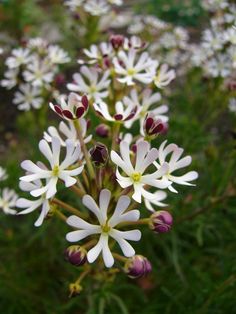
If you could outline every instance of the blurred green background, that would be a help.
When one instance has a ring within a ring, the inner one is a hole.
[[[33,226],[35,214],[19,217],[11,217],[0,214],[0,314],[58,314],[63,313],[74,314],[112,314],[129,313],[152,314],[162,313],[189,314],[215,314],[236,313],[236,230],[235,226],[236,218],[236,182],[235,178],[236,162],[236,114],[228,111],[229,92],[221,89],[221,82],[203,80],[199,70],[191,70],[186,77],[176,81],[169,99],[170,109],[170,131],[167,138],[184,148],[186,153],[193,156],[193,168],[199,172],[198,186],[191,188],[180,188],[178,195],[169,195],[168,202],[174,215],[175,225],[170,234],[152,235],[149,230],[143,230],[143,238],[136,250],[149,258],[153,265],[153,273],[145,279],[133,281],[120,274],[115,281],[101,286],[98,279],[97,283],[89,282],[80,296],[72,299],[68,299],[68,284],[78,275],[78,270],[67,264],[63,258],[63,251],[67,245],[64,236],[68,229],[62,222],[53,217],[53,224],[49,219],[39,229]],[[20,163],[25,157],[37,160],[38,156],[37,144],[42,135],[42,126],[38,125],[38,112],[18,115],[11,103],[10,93],[1,89],[0,122],[1,141],[0,146],[0,164],[8,169],[9,178],[6,184],[16,189],[21,171],[16,159]],[[59,43],[73,55],[74,47],[71,38],[75,36],[68,20],[68,13],[60,1],[37,1],[5,0],[0,3],[0,29],[8,31],[14,38],[19,38],[27,32],[37,35],[37,29],[44,23],[51,23],[65,34],[65,40]],[[136,3],[134,8],[139,13],[145,1],[147,12],[178,25],[183,25],[200,33],[202,25],[208,21],[197,0],[181,1],[149,0]],[[4,67],[1,63],[1,74]]]

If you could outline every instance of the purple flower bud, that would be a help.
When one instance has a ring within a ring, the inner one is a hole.
[[[65,76],[61,73],[57,75],[56,74],[55,80],[55,84],[58,86],[60,86],[64,84],[65,82]]]
[[[111,35],[110,40],[110,42],[115,50],[117,50],[123,46],[124,42],[124,36],[122,35]]]
[[[173,223],[173,219],[171,214],[168,211],[162,210],[158,211],[157,211],[151,215],[149,225],[150,229],[157,233],[164,233],[169,232],[171,228]]]
[[[124,270],[127,275],[131,278],[139,278],[145,276],[151,272],[152,271],[152,267],[151,264],[147,258],[141,255],[136,255],[130,258],[129,258],[125,265]]]
[[[157,136],[159,134],[163,133],[165,128],[166,128],[165,124],[160,119],[156,119],[150,116],[147,116],[144,122],[144,131],[146,135],[151,136]]]
[[[69,247],[65,250],[65,259],[73,265],[76,266],[80,266],[84,265],[87,261],[87,251],[82,247],[77,245],[73,245]]]
[[[105,165],[108,159],[108,155],[109,156],[107,147],[104,144],[100,143],[96,143],[96,144],[90,151],[91,158],[93,162],[97,167]]]
[[[103,138],[107,138],[108,137],[110,128],[106,125],[105,124],[101,124],[97,126],[96,130],[96,134],[101,137]]]

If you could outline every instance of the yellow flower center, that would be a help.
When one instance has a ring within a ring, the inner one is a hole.
[[[90,89],[91,94],[95,93],[97,90],[96,86],[95,85],[91,85],[93,86],[90,86],[89,91]]]
[[[111,228],[108,224],[108,222],[106,222],[106,224],[102,226],[102,232],[105,233],[110,233],[108,232],[112,229]]]
[[[132,176],[131,176],[134,182],[139,182],[142,176],[142,174],[137,172],[135,173],[133,173]]]
[[[129,74],[127,75],[134,76],[132,75],[136,74],[136,70],[134,68],[129,68],[131,69],[128,69],[127,73]]]
[[[58,165],[54,166],[54,167],[52,171],[53,176],[58,177],[60,169]]]

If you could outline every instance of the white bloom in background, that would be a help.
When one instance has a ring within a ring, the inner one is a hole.
[[[228,48],[227,52],[229,55],[231,59],[232,63],[232,66],[235,70],[236,68],[236,45],[234,46],[232,46]]]
[[[123,4],[123,0],[107,0],[107,2],[113,5],[121,6]]]
[[[206,49],[213,50],[212,53],[212,55],[214,51],[217,51],[222,49],[225,43],[225,39],[224,35],[220,32],[216,30],[215,31],[213,30],[208,29],[203,32],[203,39],[202,46]]]
[[[174,33],[170,32],[165,32],[164,34],[160,36],[159,40],[159,44],[161,48],[162,47],[166,49],[169,49],[177,47],[178,45],[177,39]]]
[[[236,29],[232,27],[228,29],[227,29],[224,34],[225,40],[229,42],[234,45],[236,45]]]
[[[103,102],[96,103],[93,105],[96,112],[100,114],[102,117],[108,121],[114,121],[112,122],[119,121],[126,121],[130,120],[135,116],[137,111],[137,107],[135,104],[130,106],[123,105],[125,104],[119,100],[115,105],[115,112],[112,116],[109,112],[109,110],[107,104]]]
[[[83,7],[84,7],[84,10],[94,16],[100,16],[105,14],[109,12],[110,7],[106,1],[104,0],[87,0]]]
[[[167,64],[163,64],[157,72],[153,78],[153,81],[155,85],[159,88],[162,88],[166,86],[174,79],[175,79],[176,75],[174,70],[173,69],[171,70],[168,69],[168,65]]]
[[[139,120],[140,126],[140,132],[143,136],[144,135],[143,130],[143,126],[145,118],[149,112],[156,120],[159,119],[163,121],[163,122],[167,122],[168,120],[168,116],[164,115],[168,112],[168,106],[164,105],[158,106],[157,103],[161,100],[161,96],[160,93],[155,93],[153,94],[151,89],[145,89],[140,96],[138,94],[136,89],[132,89],[129,97],[125,96],[123,100],[124,104],[128,107],[129,106],[137,106],[137,112],[134,118],[126,122],[125,125],[129,129],[135,121]]]
[[[7,88],[7,89],[11,89],[16,86],[18,82],[18,78],[19,70],[18,68],[14,69],[11,69],[5,72],[4,74],[4,78],[5,79],[1,80],[1,86]]]
[[[121,141],[120,146],[120,151],[121,157],[114,151],[111,152],[111,160],[117,165],[117,169],[116,173],[117,181],[123,189],[132,186],[133,186],[134,190],[132,197],[136,202],[141,203],[142,197],[150,197],[149,193],[144,189],[145,185],[152,186],[161,189],[165,188],[170,184],[165,180],[161,180],[162,176],[168,173],[168,164],[164,162],[158,170],[153,172],[149,174],[144,174],[149,166],[153,165],[154,161],[158,158],[158,150],[155,148],[150,149],[149,143],[145,141],[141,141],[136,144],[137,149],[136,156],[135,166],[132,165],[130,153],[130,148],[128,143],[124,141]],[[126,176],[121,175],[118,168],[121,168],[126,175]]]
[[[37,37],[29,39],[28,44],[27,42],[27,47],[30,49],[39,49],[39,51],[45,50],[47,48],[48,44],[48,42],[46,40],[39,37]]]
[[[204,62],[205,62],[207,58],[207,54],[205,50],[202,46],[195,45],[191,45],[190,47],[191,55],[191,61],[193,65],[197,67],[201,67]]]
[[[28,49],[18,48],[12,50],[12,55],[6,59],[6,64],[10,69],[17,68],[24,64],[26,64],[30,61],[32,57],[30,56],[30,52]]]
[[[228,9],[228,12],[225,13],[224,16],[226,22],[229,23],[236,23],[236,5],[231,3],[230,4],[230,5]]]
[[[84,93],[87,94],[89,99],[93,98],[95,102],[99,101],[108,96],[108,90],[107,90],[110,83],[110,79],[108,79],[109,75],[109,71],[105,71],[101,77],[99,77],[99,71],[94,68],[89,68],[86,66],[82,66],[80,70],[80,73],[75,73],[73,76],[73,83],[67,84],[67,88],[71,91]]]
[[[186,29],[182,27],[178,26],[179,27],[175,27],[173,31],[176,37],[177,42],[177,46],[183,49],[185,49],[187,47],[187,43],[189,39],[189,35]]]
[[[67,0],[64,2],[67,7],[70,7],[68,8],[72,11],[76,11],[84,2],[84,0]]]
[[[232,70],[232,62],[227,54],[221,54],[216,57],[218,58],[213,58],[210,60],[206,62],[204,69],[208,75],[209,75],[215,78],[217,77],[221,77],[225,78],[225,77],[229,76]]]
[[[224,9],[228,7],[229,5],[228,1],[222,0],[203,0],[202,3],[203,8],[204,8],[210,11],[214,12],[220,9]]]
[[[56,45],[50,45],[48,49],[48,58],[52,64],[62,64],[70,62],[70,59],[67,52],[58,46]]]
[[[28,214],[34,211],[40,207],[41,209],[40,215],[34,224],[37,227],[41,226],[50,209],[50,204],[48,198],[47,200],[44,194],[40,198],[32,200],[29,200],[25,198],[19,198],[16,202],[16,207],[19,208],[25,208],[22,211],[17,213],[18,215],[27,214]],[[30,192],[39,188],[42,187],[42,182],[41,180],[37,180],[33,182],[27,182],[21,181],[20,184],[20,188],[24,191]]]
[[[106,267],[112,267],[115,262],[109,247],[109,237],[113,238],[119,245],[123,253],[127,257],[131,257],[136,253],[127,240],[134,241],[139,241],[141,237],[141,232],[138,230],[121,231],[114,228],[119,224],[128,221],[136,222],[139,218],[140,214],[138,210],[134,210],[126,211],[130,203],[130,198],[127,196],[122,196],[119,198],[114,211],[110,218],[108,215],[108,208],[111,197],[111,191],[104,189],[100,192],[99,199],[99,207],[90,195],[85,195],[83,198],[83,203],[96,217],[98,221],[98,225],[91,224],[76,216],[72,216],[67,219],[67,223],[71,226],[80,230],[72,231],[66,235],[66,239],[70,242],[77,242],[91,235],[99,235],[99,240],[95,246],[88,251],[87,258],[89,263],[93,263],[101,253]]]
[[[143,52],[139,57],[135,49],[131,48],[127,53],[124,51],[119,51],[118,56],[113,59],[115,70],[116,73],[122,77],[116,79],[121,83],[129,85],[127,86],[135,85],[134,80],[147,84],[151,83],[153,77],[156,71],[158,65],[158,61],[152,60],[147,52]]]
[[[32,82],[30,83],[34,86],[42,86],[46,85],[46,86],[52,82],[54,77],[54,72],[50,66],[51,65],[44,63],[46,62],[42,62],[36,58],[34,58],[31,63],[28,64],[26,69],[23,73],[24,79],[28,82]]]
[[[76,147],[80,143],[78,138],[77,131],[75,127],[73,122],[69,121],[66,123],[62,121],[61,121],[59,125],[59,129],[58,131],[56,127],[50,126],[47,131],[48,132],[44,132],[44,139],[48,142],[52,142],[52,138],[55,137],[59,138],[60,140],[61,145],[65,147],[66,145],[66,140],[69,139],[73,142]],[[80,121],[81,132],[84,139],[84,143],[88,143],[91,139],[92,135],[87,136],[87,123],[85,119],[81,118]]]
[[[41,96],[41,91],[38,87],[34,86],[32,86],[29,84],[21,84],[19,87],[19,91],[16,92],[14,96],[13,103],[17,106],[19,110],[28,111],[32,108],[37,109],[41,108],[43,102],[43,98]]]
[[[148,199],[146,198],[144,199],[145,207],[150,211],[154,212],[157,210],[152,206],[154,205],[158,207],[165,207],[168,205],[162,202],[162,201],[166,199],[167,195],[168,194],[164,191],[157,191],[153,193],[153,198]]]
[[[47,199],[53,197],[57,191],[57,183],[59,179],[65,182],[65,186],[69,187],[73,185],[77,182],[76,178],[72,177],[79,175],[82,171],[84,166],[77,167],[69,171],[68,168],[76,163],[80,158],[81,151],[79,144],[76,148],[73,141],[69,140],[66,141],[66,156],[62,162],[60,162],[61,143],[59,138],[53,136],[52,141],[51,149],[49,145],[46,140],[41,140],[39,143],[39,148],[41,152],[46,158],[49,161],[51,170],[47,168],[44,164],[37,165],[30,160],[26,160],[21,163],[22,168],[30,173],[20,178],[20,180],[27,182],[31,182],[40,179],[46,179],[46,185],[42,187],[32,190],[30,194],[35,197],[45,194]]]
[[[88,63],[91,64],[93,64],[103,60],[104,56],[108,56],[110,57],[112,55],[113,51],[112,45],[110,43],[102,42],[99,46],[95,45],[91,45],[89,49],[83,49],[84,54],[90,59]],[[79,64],[83,64],[84,62],[84,60],[79,59],[78,62]]]
[[[16,202],[18,198],[18,196],[14,190],[8,188],[4,188],[1,192],[0,190],[0,209],[2,209],[5,214],[8,214],[15,215],[17,210],[13,209],[16,205]]]
[[[0,181],[3,181],[7,179],[8,177],[8,176],[7,172],[4,168],[0,167]]]
[[[191,171],[181,176],[176,176],[172,174],[174,172],[179,169],[186,167],[191,164],[192,159],[191,156],[187,156],[181,159],[180,159],[184,151],[183,149],[179,147],[175,144],[169,144],[166,146],[167,141],[164,141],[160,146],[158,150],[158,161],[154,163],[158,169],[162,169],[161,168],[164,164],[168,164],[168,171],[163,177],[164,180],[182,185],[195,185],[188,182],[190,182],[197,179],[199,174],[195,171]],[[174,185],[169,185],[168,188],[171,191],[177,193],[177,192],[173,186]]]
[[[230,98],[229,101],[228,107],[230,112],[235,113],[236,113],[236,98]]]

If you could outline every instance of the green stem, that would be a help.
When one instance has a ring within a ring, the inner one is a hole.
[[[53,200],[52,198],[52,203],[57,205],[61,207],[71,213],[81,218],[87,218],[87,215],[86,215],[82,213],[77,209],[58,199],[54,198]]]

